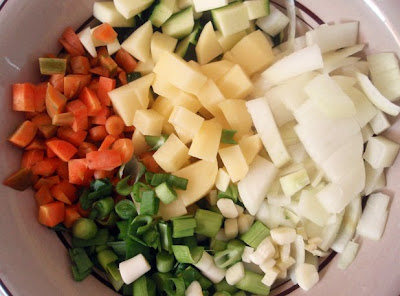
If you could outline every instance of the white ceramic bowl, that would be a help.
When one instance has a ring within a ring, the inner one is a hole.
[[[21,152],[7,143],[6,138],[22,119],[22,115],[11,111],[11,84],[19,82],[37,82],[39,79],[37,58],[43,54],[60,50],[57,40],[65,27],[69,25],[77,29],[91,17],[93,0],[29,0],[3,0],[0,12],[0,93],[2,114],[0,116],[0,179],[2,180],[20,165]],[[117,295],[91,275],[82,283],[73,282],[70,271],[70,264],[66,249],[55,233],[38,224],[36,218],[37,210],[32,191],[20,192],[15,191],[0,185],[0,281],[10,295],[68,295]],[[387,191],[392,197],[390,213],[385,234],[379,242],[362,240],[359,255],[347,271],[342,271],[336,268],[337,255],[321,272],[321,281],[307,294],[289,283],[273,290],[272,295],[298,295],[331,295],[394,296],[400,293],[400,211],[399,193],[400,189],[400,159],[388,172],[388,182]],[[360,20],[360,41],[368,43],[367,52],[392,51],[400,53],[400,0],[300,0],[298,4],[298,16],[306,22],[298,22],[301,29],[316,26],[320,20],[327,23],[354,20]],[[394,119],[395,124],[387,134],[396,141],[400,142],[400,121]],[[277,4],[282,4],[283,0],[277,0]]]

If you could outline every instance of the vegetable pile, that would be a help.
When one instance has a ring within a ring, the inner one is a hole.
[[[4,184],[17,190],[34,189],[40,223],[50,228],[70,234],[72,247],[69,251],[74,279],[81,282],[96,269],[103,271],[115,289],[125,295],[267,295],[273,285],[289,279],[307,291],[319,282],[318,258],[328,256],[331,250],[341,254],[337,267],[344,269],[350,265],[359,250],[359,236],[378,241],[383,233],[388,214],[389,196],[379,192],[386,184],[384,169],[394,164],[400,145],[381,135],[390,125],[388,117],[399,115],[400,107],[391,102],[400,97],[400,68],[394,53],[369,54],[366,61],[355,55],[363,50],[365,44],[358,44],[358,22],[321,26],[295,39],[294,1],[287,1],[288,16],[264,0],[229,1],[225,0],[116,0],[94,3],[94,17],[102,23],[77,33],[68,26],[59,40],[63,47],[61,54],[39,57],[40,72],[45,81],[36,85],[23,83],[13,85],[13,111],[25,112],[25,120],[8,139],[10,143],[24,150],[20,169],[5,180]],[[361,204],[365,195],[369,197],[363,212]]]

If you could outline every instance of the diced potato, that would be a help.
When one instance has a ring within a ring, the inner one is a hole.
[[[246,108],[246,101],[242,100],[237,100],[229,99],[217,104],[222,111],[227,121],[232,129],[237,131],[236,136],[239,138],[250,131],[253,124],[252,119]]]
[[[136,95],[143,108],[148,108],[150,99],[150,86],[151,86],[154,79],[154,74],[151,73],[133,81],[129,84],[135,92]]]
[[[159,96],[154,102],[152,106],[152,109],[156,111],[163,116],[168,119],[171,114],[174,107],[170,100],[165,97],[161,96]]]
[[[176,200],[168,204],[163,204],[159,207],[159,211],[157,215],[162,217],[163,220],[166,221],[170,220],[172,218],[182,216],[187,214],[187,210],[181,198],[177,198]]]
[[[147,60],[151,59],[150,45],[151,39],[153,32],[151,21],[147,21],[147,22],[133,32],[120,46],[133,56],[140,61],[146,62]]]
[[[213,28],[212,22],[211,21],[206,24],[201,32],[199,39],[195,48],[196,53],[198,62],[203,65],[206,64],[218,56],[223,53],[223,52]]]
[[[245,177],[249,169],[249,167],[239,145],[234,145],[229,147],[225,148],[219,150],[219,154],[231,178],[232,182],[237,182]]]
[[[217,85],[221,91],[224,96],[229,99],[243,99],[250,94],[253,88],[253,84],[252,83],[246,74],[239,65],[235,65],[234,67],[229,70],[226,74],[217,81]]]
[[[168,121],[176,128],[183,133],[192,139],[195,137],[204,121],[204,119],[198,115],[180,106],[175,106],[170,117]]]
[[[189,155],[204,160],[211,161],[215,161],[217,154],[220,142],[222,132],[222,128],[220,124],[215,122],[209,121],[204,121],[201,126],[199,130],[193,139],[189,152]]]
[[[192,140],[192,138],[190,134],[188,134],[188,132],[182,128],[178,126],[174,126],[172,125],[181,141],[186,145],[188,145]]]
[[[186,190],[177,190],[178,196],[183,202],[186,207],[196,202],[202,198],[214,187],[218,169],[217,161],[212,162],[201,160],[175,172],[174,175],[180,177],[188,179],[188,185]]]
[[[155,75],[154,80],[152,85],[154,92],[160,96],[165,96],[163,97],[171,98],[176,96],[180,94],[180,89],[179,89],[173,85],[166,79],[157,75]]]
[[[272,48],[263,33],[259,30],[258,30],[248,35],[241,40],[231,49],[231,53],[238,63],[249,76],[251,76],[257,72],[265,70],[274,60],[274,56],[272,52]]]
[[[169,101],[171,102],[173,106],[181,106],[194,113],[197,113],[201,107],[201,103],[199,101],[194,95],[181,91],[178,94],[172,97],[168,97]]]
[[[223,114],[222,113],[218,106],[219,103],[225,100],[225,98],[213,80],[209,79],[207,81],[199,91],[197,95],[198,98],[200,102],[203,106],[205,108],[212,114],[215,116],[220,116]]]
[[[391,166],[396,158],[399,151],[400,145],[385,138],[381,136],[371,138],[368,142],[363,157],[374,169],[387,167]]]
[[[262,142],[258,134],[248,137],[244,137],[239,141],[239,145],[245,158],[248,165],[250,165],[254,159],[257,154],[262,150],[263,146]]]
[[[185,162],[189,160],[190,156],[188,154],[189,149],[187,147],[175,134],[171,134],[166,141],[153,155],[154,159],[163,170],[167,172],[174,172],[178,170],[183,166]]]
[[[140,75],[146,75],[152,73],[155,65],[153,60],[151,59],[149,59],[145,62],[139,61],[137,64],[136,69],[135,67],[135,72],[138,72],[142,74]]]
[[[157,31],[158,32],[154,32],[151,38],[151,42],[150,46],[151,50],[152,58],[155,63],[157,63],[160,56],[164,51],[170,52],[174,52],[178,40],[172,37]]]
[[[228,52],[225,52],[222,58],[223,61],[228,61],[236,65],[238,64],[238,62],[235,57],[234,57],[230,51],[226,51]]]
[[[198,112],[204,119],[209,120],[214,119],[214,117],[206,108],[202,107],[198,110]]]
[[[132,136],[132,141],[134,148],[134,153],[137,157],[138,156],[145,152],[149,150],[150,148],[146,141],[144,136],[140,133],[141,132],[137,129],[136,128]]]
[[[223,60],[215,62],[214,62],[204,65],[201,66],[201,72],[209,78],[213,80],[215,82],[220,78],[226,74],[235,64],[227,60]]]
[[[164,117],[155,111],[150,109],[148,110],[137,110],[133,119],[133,124],[137,130],[138,129],[143,135],[155,136],[157,136],[161,135],[162,127],[163,127]]]
[[[165,79],[173,85],[178,88],[189,93],[193,94],[197,94],[199,90],[207,81],[207,77],[200,72],[194,70],[189,64],[176,54],[172,53],[164,52],[160,57],[154,68],[154,73],[158,74],[161,78]]]
[[[224,36],[221,32],[217,31],[216,33],[218,41],[221,46],[224,53],[229,51],[230,50],[243,38],[247,35],[246,31],[241,31],[232,35]]]
[[[225,168],[219,168],[216,181],[216,188],[221,191],[224,192],[226,191],[231,181],[229,175],[226,170]]]

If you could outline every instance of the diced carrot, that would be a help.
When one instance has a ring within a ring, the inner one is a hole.
[[[55,89],[61,93],[65,92],[64,91],[64,79],[65,75],[63,74],[54,74],[50,76],[49,82]]]
[[[86,210],[82,209],[80,202],[79,201],[76,205],[78,212],[82,217],[89,217],[91,210]]]
[[[75,56],[77,57],[72,57],[70,62],[72,71],[75,74],[89,74],[90,65],[89,60],[87,57],[83,56]]]
[[[22,83],[20,84],[13,84],[12,89],[13,87],[13,110],[16,111],[34,112],[36,110],[35,107],[35,94],[34,85],[33,85],[29,83]]]
[[[93,116],[91,119],[92,124],[101,125],[105,125],[108,117],[110,116],[111,112],[108,106],[103,106],[101,110],[95,115],[97,116]]]
[[[103,141],[106,137],[108,134],[105,127],[100,125],[101,126],[96,126],[90,129],[89,132],[89,136],[91,140],[96,142],[99,141]]]
[[[94,178],[98,180],[98,179],[111,178],[109,177],[113,176],[113,172],[111,171],[99,170],[95,170],[94,173]]]
[[[91,67],[95,67],[98,66],[99,62],[99,61],[98,57],[94,57],[90,56],[89,59],[90,65]]]
[[[134,151],[134,147],[133,143],[131,139],[123,138],[124,139],[119,139],[115,141],[111,149],[119,152],[121,157],[122,163],[126,163],[132,158]]]
[[[95,92],[89,88],[85,87],[82,91],[79,96],[79,99],[85,104],[87,108],[88,116],[95,116],[102,108],[99,100]]]
[[[41,126],[46,125],[50,125],[52,124],[52,120],[48,114],[46,113],[36,115],[33,119],[32,117],[32,122],[39,128]]]
[[[111,101],[109,95],[108,97],[108,92],[116,88],[116,80],[114,79],[109,78],[105,77],[100,77],[97,91],[97,95],[102,105],[110,106],[111,105]]]
[[[44,159],[44,151],[42,150],[31,150],[27,151],[24,151],[21,161],[21,168],[26,168],[31,169],[34,164]]]
[[[118,177],[116,176],[112,178],[111,181],[112,185],[115,186],[117,185],[119,181],[120,181],[122,180]]]
[[[57,127],[53,125],[52,124],[52,120],[48,115],[47,113],[43,113],[36,116],[32,119],[32,122],[36,125],[38,129],[38,133],[47,139],[48,139],[54,136],[57,131]]]
[[[98,151],[108,150],[115,141],[116,139],[117,138],[111,135],[107,135],[99,148]]]
[[[46,101],[45,99],[46,104],[46,108],[47,112],[51,118],[56,114],[62,113],[66,105],[67,99],[63,94],[58,91],[49,83],[47,88],[46,95]]]
[[[93,152],[98,150],[96,145],[86,142],[84,142],[80,144],[78,150],[78,156],[81,158],[85,158],[87,153]]]
[[[40,178],[34,185],[34,189],[37,190],[41,190],[39,189],[43,186],[48,186],[49,188],[56,184],[60,183],[60,177],[57,175],[46,178]]]
[[[31,170],[27,168],[21,168],[16,172],[11,175],[3,181],[3,185],[8,186],[16,190],[23,191],[29,187],[34,183],[33,174]]]
[[[30,143],[29,145],[25,147],[25,150],[44,150],[46,149],[46,145],[44,141],[44,140],[38,138],[34,138]]]
[[[93,175],[93,171],[91,171],[88,167],[87,161],[85,157],[81,159],[73,159],[68,162],[69,182],[69,183],[79,185],[88,185]]]
[[[69,178],[68,167],[68,163],[66,162],[61,162],[56,171],[56,173],[60,178],[64,180],[68,180]]]
[[[160,170],[160,168],[156,161],[154,160],[153,156],[154,152],[153,152],[148,151],[140,155],[139,159],[140,159],[147,169],[149,171],[154,173],[158,173]]]
[[[24,118],[27,120],[31,120],[40,114],[42,113],[36,112],[24,112]]]
[[[60,163],[60,160],[56,158],[46,158],[43,160],[38,162],[32,167],[32,171],[34,175],[38,175],[47,177],[53,175]]]
[[[88,153],[86,156],[89,169],[96,170],[105,170],[109,171],[115,169],[113,168],[119,167],[122,163],[121,157],[119,152],[114,150],[105,150],[103,151],[97,151]]]
[[[74,185],[70,184],[68,180],[64,180],[59,183],[55,185],[50,188],[51,193],[54,198],[67,204],[70,205],[75,201],[78,199],[78,195],[76,194],[77,190]]]
[[[76,221],[80,218],[82,217],[79,213],[77,207],[75,206],[70,206],[65,208],[65,218],[63,223],[67,228],[71,228]]]
[[[47,88],[47,83],[43,82],[38,84],[34,87],[34,97],[35,111],[40,112],[46,111],[45,110],[45,100]]]
[[[43,56],[45,58],[56,58],[58,57],[54,54],[52,53],[48,53]]]
[[[102,66],[96,66],[98,67],[94,67],[90,69],[90,73],[91,73],[101,76],[105,77],[109,77],[111,76],[110,71]]]
[[[34,196],[36,201],[37,205],[40,206],[53,202],[54,202],[49,186],[45,185],[44,186],[40,186],[42,187],[36,192]]]
[[[46,142],[47,146],[62,160],[66,162],[70,160],[78,151],[78,149],[76,148],[70,143],[63,140],[55,139],[53,139]]]
[[[72,126],[72,125],[74,122],[75,118],[72,112],[64,112],[66,113],[55,114],[52,119],[52,124],[56,126]]]
[[[66,107],[67,111],[71,112],[74,114],[75,120],[72,126],[72,128],[75,132],[85,130],[87,130],[88,126],[88,113],[86,105],[81,101],[79,100],[75,100],[69,102]]]
[[[92,90],[97,93],[98,88],[99,84],[99,77],[95,77],[90,81],[90,85],[89,83],[88,88]]]
[[[123,71],[118,74],[118,78],[120,82],[121,85],[126,85],[128,83],[127,80],[127,76],[125,71]]]
[[[115,115],[113,115],[108,118],[106,122],[105,127],[108,133],[109,134],[114,136],[117,137],[123,133],[125,125],[121,118],[119,116]]]
[[[81,91],[84,87],[88,86],[91,80],[91,75],[70,74],[72,75],[67,75],[64,79],[64,94],[68,99],[75,98]]]
[[[99,47],[97,51],[100,64],[103,67],[109,71],[111,77],[112,77],[117,74],[117,70],[118,66],[116,62],[111,58],[106,47]]]
[[[83,47],[79,39],[79,38],[71,27],[67,27],[60,38],[59,41],[63,46],[68,53],[72,56],[79,56],[84,55],[85,52]]]
[[[49,227],[53,227],[57,225],[58,224],[63,222],[65,217],[65,206],[63,202],[56,201],[51,203],[46,204],[39,207],[39,212],[38,217],[39,223]]]
[[[124,129],[124,133],[133,133],[135,131],[135,127],[133,126],[125,126]]]
[[[92,33],[92,36],[96,39],[105,43],[108,44],[112,43],[117,37],[118,35],[116,31],[107,23],[103,23],[97,27],[96,28]]]
[[[115,60],[118,65],[128,73],[133,73],[137,65],[137,61],[125,50],[122,47],[117,53],[115,57]]]
[[[46,155],[49,159],[50,158],[56,157],[56,155],[48,146],[46,149]]]
[[[23,122],[11,136],[8,140],[11,143],[18,147],[22,148],[28,145],[34,138],[36,134],[37,130],[37,128],[35,124],[28,120]]]
[[[78,131],[76,132],[71,129],[73,128],[67,127],[60,127],[57,131],[57,137],[72,144],[77,147],[84,141],[87,135],[87,131]]]

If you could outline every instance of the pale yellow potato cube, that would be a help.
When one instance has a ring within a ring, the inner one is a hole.
[[[151,73],[138,79],[133,81],[129,84],[135,92],[137,97],[143,108],[148,108],[149,103],[150,99],[150,86],[151,86],[154,79],[154,74]]]
[[[246,74],[239,65],[236,65],[230,70],[222,77],[217,81],[217,85],[220,90],[224,96],[228,99],[243,99],[250,94],[253,88],[253,84],[252,83]]]
[[[144,136],[140,133],[141,132],[137,129],[136,128],[132,136],[132,140],[134,148],[134,153],[137,157],[138,156],[147,151],[151,148],[150,147],[147,143]]]
[[[196,202],[205,196],[214,187],[218,169],[217,161],[212,162],[200,160],[186,167],[175,172],[174,175],[180,177],[188,179],[188,185],[186,190],[177,190],[178,198],[182,199],[185,206],[188,206]]]
[[[133,125],[144,135],[154,136],[158,136],[161,135],[162,127],[163,127],[164,117],[157,112],[151,109],[147,110],[140,110],[136,111],[133,121]]]
[[[225,52],[222,58],[222,60],[231,62],[232,63],[236,65],[237,63],[238,65],[238,62],[236,58],[234,57],[230,51],[226,51],[228,52]]]
[[[225,97],[212,79],[208,79],[207,81],[199,91],[197,95],[198,98],[203,107],[207,109],[209,112],[215,116],[221,115],[222,113],[218,106],[219,103],[225,100]]]
[[[269,66],[271,65],[274,60],[274,56],[272,52],[272,48],[263,33],[259,30],[257,30],[248,35],[239,41],[230,51],[233,57],[248,75],[251,76],[257,72],[265,70]]]
[[[188,145],[192,140],[192,138],[190,134],[185,130],[178,126],[174,126],[172,125],[176,132],[178,136],[185,145]]]
[[[190,111],[183,107],[179,106],[175,106],[168,120],[174,127],[188,136],[192,139],[195,137],[203,123],[204,119],[200,116]]]
[[[200,129],[194,137],[189,151],[189,155],[203,160],[210,161],[215,161],[217,154],[220,142],[222,132],[222,128],[220,124],[215,122],[209,121],[204,121]]]
[[[232,182],[236,182],[244,178],[248,174],[249,167],[239,145],[234,145],[229,147],[225,148],[219,150],[219,154],[223,163],[225,166],[232,181]]]
[[[142,74],[142,75],[146,75],[152,73],[155,65],[153,60],[151,59],[150,59],[145,62],[139,61],[137,64],[136,69],[135,67],[135,72],[138,72]]]
[[[229,99],[222,102],[217,106],[221,109],[223,113],[225,118],[229,124],[232,129],[237,131],[236,136],[239,138],[250,131],[253,123],[250,115],[247,110],[246,105],[246,101],[242,100],[237,100]]]
[[[215,185],[218,190],[225,192],[227,189],[229,185],[231,180],[229,175],[226,170],[226,168],[219,168],[216,180],[216,184]]]
[[[179,95],[181,91],[176,87],[169,82],[168,80],[163,77],[159,75],[155,75],[152,86],[153,87],[153,91],[160,96],[163,96],[168,98],[173,97]]]
[[[161,203],[159,209],[157,216],[161,216],[164,221],[167,221],[175,217],[177,217],[182,216],[187,214],[187,210],[186,207],[181,198],[179,198],[174,201],[168,204]]]
[[[222,112],[220,113],[222,114],[216,114],[218,115],[213,118],[210,120],[217,122],[221,125],[223,129],[231,129],[230,125],[229,124],[224,116]]]
[[[235,64],[230,61],[226,60],[222,60],[220,61],[214,62],[204,65],[202,65],[200,69],[202,73],[212,80],[216,81],[227,73]]]
[[[188,154],[189,149],[175,134],[171,134],[163,145],[154,153],[153,158],[164,171],[169,172],[174,172],[180,169],[184,164],[190,157]]]
[[[262,141],[261,140],[258,134],[248,137],[244,137],[239,141],[239,145],[246,160],[246,162],[249,166],[251,164],[255,157],[255,156],[259,154],[263,147]]]
[[[214,117],[206,108],[202,107],[198,110],[198,113],[206,120],[210,120],[214,118]]]
[[[217,31],[216,34],[219,42],[222,48],[224,53],[230,50],[243,38],[247,35],[246,31],[241,31],[237,33],[228,36],[224,36],[221,32]]]
[[[188,64],[196,71],[201,71],[201,65],[195,61],[194,60],[190,60],[189,62],[188,60]]]
[[[171,114],[174,107],[174,106],[168,98],[161,96],[159,96],[154,102],[151,108],[166,118],[170,118],[169,117]]]
[[[222,48],[218,41],[217,36],[213,28],[212,22],[210,20],[204,27],[199,37],[197,44],[195,48],[198,62],[203,65],[208,63],[212,60],[218,56],[223,53]]]
[[[151,43],[150,45],[152,57],[153,61],[156,63],[163,52],[167,51],[168,52],[174,52],[175,48],[177,44],[178,40],[172,37],[157,31],[155,32],[154,32],[151,38]]]
[[[202,106],[200,102],[197,98],[197,97],[191,94],[187,93],[181,90],[178,94],[172,97],[168,97],[169,101],[171,102],[173,106],[181,106],[185,108],[194,113],[197,113],[201,107]]]
[[[165,79],[173,85],[178,88],[184,91],[192,94],[196,94],[202,86],[206,83],[207,79],[205,75],[200,72],[193,69],[187,62],[177,55],[173,53],[164,52],[160,57],[153,70],[161,78]]]

